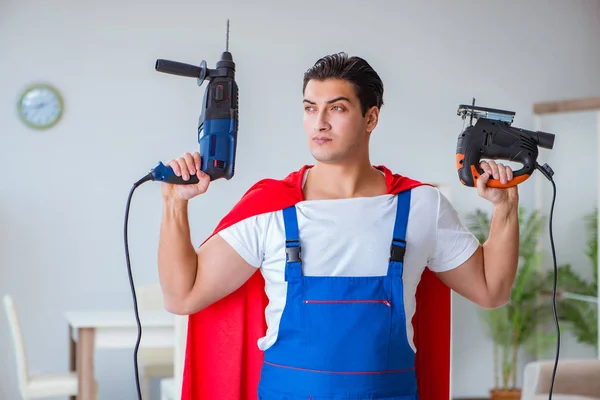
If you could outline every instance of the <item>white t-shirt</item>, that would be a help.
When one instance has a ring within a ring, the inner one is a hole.
[[[307,276],[375,276],[387,274],[398,197],[392,195],[330,200],[307,200],[296,204],[299,233],[302,251],[302,262],[303,274]],[[460,265],[468,259],[479,246],[479,242],[461,222],[458,214],[446,197],[435,187],[421,186],[412,189],[410,211],[406,235],[407,242],[403,271],[404,296],[407,336],[414,351],[412,319],[416,306],[415,294],[422,272],[427,266],[434,272],[448,271]],[[277,338],[279,322],[286,302],[287,284],[284,278],[285,263],[285,234],[283,214],[281,210],[246,218],[218,233],[251,265],[261,269],[266,285],[265,290],[269,300],[265,313],[268,328],[265,336],[259,339],[258,345],[261,350],[265,350],[274,344]]]

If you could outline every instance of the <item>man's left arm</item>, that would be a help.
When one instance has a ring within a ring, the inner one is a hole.
[[[481,165],[485,172],[478,181],[477,191],[479,195],[494,204],[489,234],[485,243],[478,248],[471,257],[459,266],[448,271],[436,273],[437,275],[448,287],[464,297],[484,308],[495,308],[503,306],[509,301],[518,266],[519,242],[518,197],[518,190],[516,186],[504,189],[486,187],[486,183],[491,176],[505,182],[512,180],[512,172],[510,168],[490,161]]]

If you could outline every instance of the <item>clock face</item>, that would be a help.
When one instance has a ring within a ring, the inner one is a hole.
[[[24,123],[29,126],[36,129],[47,129],[53,126],[60,120],[63,110],[63,101],[58,91],[49,85],[39,84],[30,87],[25,90],[18,103],[18,110],[21,118]]]

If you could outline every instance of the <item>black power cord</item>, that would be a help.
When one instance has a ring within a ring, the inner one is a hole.
[[[549,391],[549,400],[553,399],[552,398],[554,382],[559,360],[560,344],[560,329],[556,306],[557,277],[558,273],[557,262],[552,228],[554,208],[556,197],[556,185],[552,177],[554,173],[548,164],[544,164],[543,166],[536,164],[536,168],[552,183],[553,189],[553,196],[551,206],[549,221],[549,233],[553,259],[554,275],[553,284],[552,299],[553,313],[557,336],[556,353],[552,376],[551,379]]]
[[[142,332],[142,328],[139,316],[135,286],[133,280],[132,272],[129,253],[128,238],[128,223],[130,206],[134,191],[142,184],[153,179],[152,173],[150,173],[134,183],[134,184],[129,193],[126,208],[124,226],[124,241],[128,273],[131,290],[133,298],[134,311],[137,324],[138,332],[134,353],[134,365],[137,396],[138,400],[142,400],[142,396],[140,386],[138,366],[138,353]]]

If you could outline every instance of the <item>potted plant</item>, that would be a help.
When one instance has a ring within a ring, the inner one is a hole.
[[[545,220],[537,211],[527,212],[520,206],[519,211],[520,237],[519,264],[510,300],[505,306],[493,310],[481,309],[481,315],[493,343],[494,361],[494,386],[490,391],[491,399],[521,399],[521,390],[517,385],[517,368],[519,364],[519,350],[523,349],[530,354],[538,354],[548,349],[555,342],[555,334],[550,323],[553,317],[551,304],[543,294],[554,271],[540,271],[541,255],[538,246]],[[483,210],[476,210],[469,218],[468,227],[481,243],[486,242],[490,229],[490,218]]]

